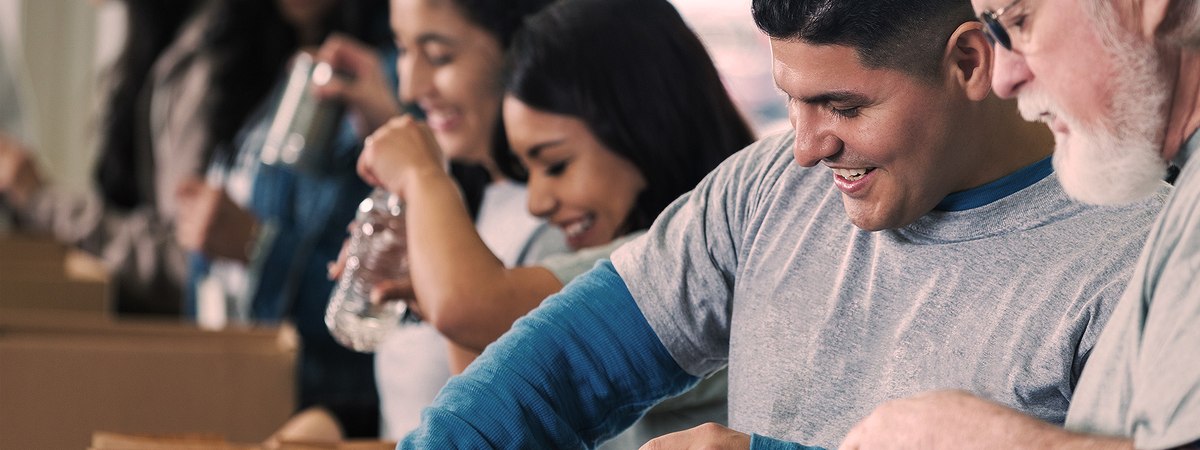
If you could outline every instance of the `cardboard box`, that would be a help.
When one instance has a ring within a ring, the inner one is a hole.
[[[111,313],[112,289],[108,273],[100,260],[82,251],[70,249],[48,238],[24,235],[0,235],[0,309],[38,309],[88,311],[99,314]]]
[[[116,320],[86,312],[7,309],[0,311],[0,449],[86,449],[95,430],[108,430],[124,433],[205,433],[245,442],[258,442],[268,436],[293,413],[295,351],[281,346],[277,328],[209,331],[174,322]]]
[[[133,435],[104,432],[98,432],[93,435],[92,444],[89,450],[264,450],[268,449],[279,450],[394,450],[396,442],[384,441],[353,440],[337,443],[295,442],[285,442],[272,447],[267,447],[257,444],[244,444],[232,443],[218,437],[203,435]]]

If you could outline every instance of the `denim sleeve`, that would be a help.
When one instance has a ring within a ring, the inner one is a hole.
[[[398,449],[435,448],[591,448],[631,425],[659,400],[679,394],[700,380],[682,370],[653,332],[623,282],[610,263],[605,259],[515,324],[512,329],[493,344],[460,376],[452,379],[422,415],[422,425],[399,444]]]
[[[826,450],[822,448],[814,446],[807,446],[796,443],[779,440],[756,434],[751,434],[750,450]]]

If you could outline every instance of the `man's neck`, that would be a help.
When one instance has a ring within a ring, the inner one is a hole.
[[[1164,160],[1169,161],[1173,160],[1180,148],[1193,133],[1200,129],[1200,49],[1183,50],[1180,55],[1176,73],[1177,77],[1169,113],[1166,134],[1164,138],[1162,153]]]
[[[972,136],[976,138],[974,144],[984,147],[983,154],[991,159],[984,164],[990,171],[982,182],[992,181],[1050,156],[1054,148],[1054,138],[1044,124],[1024,121],[1020,117],[1014,100],[1002,100],[991,96],[981,105],[983,113],[983,122],[990,125],[983,127],[973,127]]]

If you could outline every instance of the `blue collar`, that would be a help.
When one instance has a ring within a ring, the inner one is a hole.
[[[977,187],[949,194],[936,206],[934,210],[945,211],[962,211],[984,206],[1017,192],[1049,176],[1053,171],[1050,156],[991,182]]]

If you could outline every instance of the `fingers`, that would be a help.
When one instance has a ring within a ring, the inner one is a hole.
[[[444,172],[441,152],[429,129],[409,116],[401,116],[388,121],[365,140],[363,152],[360,156],[357,167],[359,175],[369,184],[385,187],[388,191],[404,196],[405,186],[414,185],[415,178],[424,174]]]
[[[199,178],[195,177],[189,177],[179,182],[176,189],[176,199],[181,202],[189,202],[194,200],[203,190],[206,186],[205,182]]]
[[[326,39],[318,51],[316,56],[317,60],[328,63],[336,70],[356,77],[372,70],[377,70],[378,62],[372,49],[345,34],[335,33]]]
[[[41,177],[29,152],[18,142],[0,133],[0,192],[10,204],[21,210],[34,193],[42,184]]]
[[[323,100],[336,99],[340,99],[346,97],[351,97],[353,93],[353,87],[344,79],[334,76],[325,81],[323,84],[316,84],[315,82],[311,88],[318,98]]]
[[[373,304],[381,304],[392,301],[411,299],[414,295],[411,279],[406,277],[402,279],[394,279],[381,281],[374,286],[370,295],[370,299]]]
[[[330,280],[336,280],[340,278],[344,270],[346,261],[348,254],[349,238],[344,240],[344,241],[336,260],[327,264],[327,275]],[[353,221],[349,226],[350,229],[356,225]]]

